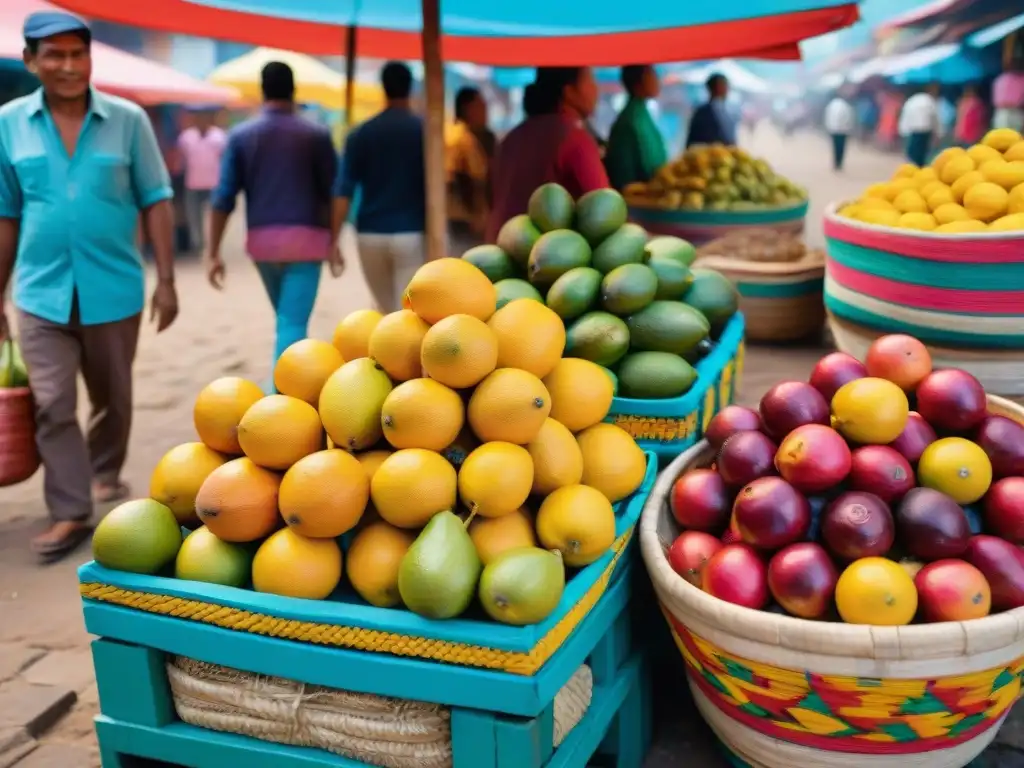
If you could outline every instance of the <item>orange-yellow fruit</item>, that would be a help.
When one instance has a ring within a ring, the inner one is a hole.
[[[411,532],[397,528],[383,521],[376,521],[357,532],[348,550],[345,565],[345,572],[355,591],[371,605],[384,608],[398,606],[402,601],[397,586],[399,568],[406,553],[415,540],[415,535]]]
[[[342,554],[337,542],[332,539],[312,539],[304,537],[288,527],[270,536],[259,548],[253,560],[252,569],[254,591],[291,597],[318,600],[326,599],[337,587],[342,577]]]
[[[342,355],[345,361],[349,361],[363,357],[369,356],[369,340],[372,333],[383,316],[380,312],[372,309],[364,309],[354,311],[345,317],[335,328],[332,342]]]
[[[499,368],[481,382],[471,396],[467,410],[467,419],[474,433],[482,442],[501,441],[524,446],[535,438],[551,410],[551,396],[540,379],[527,371],[511,368]]]
[[[231,542],[249,542],[263,538],[276,529],[281,522],[278,510],[279,475],[257,465],[248,458],[243,457],[228,462],[211,472],[200,488],[196,498],[196,513],[203,524],[220,539]]]
[[[1001,159],[989,161],[981,166],[980,170],[987,180],[996,184],[1008,191],[1019,185],[1024,183],[1024,161],[1007,162]]]
[[[518,299],[510,302],[495,313],[487,323],[497,338],[498,347],[497,366],[501,368],[516,368],[530,372],[539,378],[547,376],[559,361],[565,348],[566,334],[562,319],[550,308],[539,302],[529,299]]]
[[[552,418],[547,418],[535,439],[525,446],[534,461],[534,472],[532,492],[539,496],[544,496],[562,487],[581,483],[583,474],[583,457],[582,452],[573,434],[566,426]]]
[[[312,538],[335,538],[352,529],[359,521],[369,500],[370,481],[363,467],[357,459],[347,452],[337,449],[315,452],[299,460],[286,472],[281,482],[279,493],[279,511],[286,524],[301,535]]]
[[[600,491],[612,502],[619,501],[636,491],[642,483],[646,472],[646,456],[629,434],[616,425],[601,422],[577,434],[577,441],[582,452],[584,469],[582,483]]]
[[[988,231],[997,231],[1004,232],[1024,230],[1024,213],[1013,213],[999,218],[990,223],[988,227]]]
[[[957,221],[963,221],[970,220],[970,216],[962,206],[954,202],[947,202],[935,208],[933,214],[935,220],[939,225]]]
[[[457,493],[457,474],[453,466],[438,453],[422,449],[404,449],[394,453],[381,464],[371,481],[371,500],[381,518],[395,526],[407,529],[422,528],[437,512],[454,509]]]
[[[536,525],[538,538],[544,548],[559,550],[566,565],[573,567],[581,567],[595,561],[605,554],[615,541],[615,518],[612,506],[600,491],[586,485],[574,485],[561,488],[549,495],[542,503],[537,515]]]
[[[552,403],[550,417],[563,424],[572,432],[578,432],[604,420],[610,410],[614,395],[614,386],[611,379],[601,367],[590,361],[579,358],[560,359],[550,374],[543,378],[543,383],[550,395]]]
[[[458,258],[441,258],[427,263],[420,267],[411,279],[404,295],[410,309],[431,325],[451,315],[458,314],[467,314],[483,321],[488,320],[495,310],[497,297],[494,286],[483,272],[469,262]]]
[[[474,517],[467,530],[483,564],[486,565],[502,553],[511,549],[536,546],[537,542],[534,531],[532,515],[525,507],[497,518]]]
[[[951,188],[956,202],[963,203],[964,197],[967,191],[975,185],[985,181],[984,177],[980,172],[975,170],[963,175],[952,184]]]
[[[341,354],[332,344],[314,339],[303,339],[289,346],[281,355],[274,368],[274,379],[275,387],[280,394],[297,398],[317,407],[321,390],[328,377],[345,362]]]
[[[1004,160],[1003,154],[999,151],[983,144],[976,144],[966,150],[966,154],[980,167],[984,163],[991,160]]]
[[[1000,186],[991,182],[985,182],[972,186],[964,195],[964,206],[971,218],[988,222],[1000,217],[1006,214],[1009,198],[1008,192]]]
[[[430,326],[415,313],[410,310],[399,310],[383,317],[376,326],[370,337],[368,348],[369,356],[379,364],[393,381],[405,381],[419,377],[423,374],[420,359],[422,342]]]
[[[903,214],[900,218],[898,225],[903,228],[925,231],[933,230],[937,224],[935,219],[931,214],[923,212],[909,212]]]
[[[484,321],[469,315],[459,314],[441,319],[427,331],[421,345],[420,358],[423,374],[453,389],[464,389],[474,386],[496,368],[498,357],[498,340],[494,333]]]
[[[1004,152],[1003,156],[1006,161],[1024,161],[1024,140],[1015,143]]]
[[[168,507],[181,525],[190,525],[198,522],[195,510],[196,497],[203,483],[212,472],[226,462],[227,458],[200,442],[191,442],[176,446],[166,453],[157,464],[151,476],[149,494],[150,498]]]
[[[893,179],[904,179],[902,178],[911,179],[920,169],[918,166],[912,163],[904,163],[897,168],[893,175]]]
[[[937,233],[957,234],[983,232],[988,230],[988,225],[984,222],[978,221],[970,219],[959,221],[954,221],[944,224],[939,225],[934,231]]]
[[[324,433],[318,410],[305,401],[284,395],[271,395],[256,402],[248,409],[239,423],[238,430],[239,443],[245,454],[257,464],[270,469],[285,470],[302,458],[321,449],[324,445]]]
[[[897,195],[893,202],[893,206],[899,211],[903,213],[908,213],[912,212],[923,213],[928,211],[928,204],[919,192],[915,190],[905,190]]]
[[[490,442],[479,446],[467,456],[458,473],[458,487],[460,499],[470,512],[487,517],[499,517],[513,512],[525,503],[530,493],[534,476],[534,464],[531,455],[524,447],[503,442]]]
[[[891,201],[887,199],[878,197],[864,197],[856,205],[863,210],[895,210]]]
[[[1009,214],[1024,213],[1024,183],[1014,187],[1010,192],[1008,196],[1008,204],[1007,206]]]
[[[237,377],[224,377],[215,380],[201,390],[194,405],[193,414],[194,425],[200,440],[215,451],[231,455],[241,454],[242,450],[239,444],[237,434],[238,425],[246,411],[257,401],[264,397],[263,391],[253,382]]]
[[[381,412],[381,423],[385,439],[397,449],[421,448],[440,452],[453,442],[463,427],[465,416],[465,409],[462,399],[457,392],[432,379],[420,378],[402,383],[391,392],[384,401]]]
[[[951,147],[941,151],[932,162],[932,168],[936,171],[937,175],[941,176],[941,172],[947,162],[958,155],[964,154],[965,150],[960,147]]]
[[[959,179],[976,168],[976,162],[967,153],[960,155],[956,155],[951,158],[945,163],[939,176],[940,180],[947,185],[952,185]]]
[[[1008,150],[1014,145],[1022,140],[1022,136],[1018,131],[1008,128],[991,129],[982,139],[981,143],[999,151],[1004,152]]]
[[[945,204],[955,203],[955,197],[950,187],[940,185],[939,187],[930,192],[926,198],[929,208],[933,211]]]
[[[367,476],[368,480],[371,480],[379,467],[394,451],[383,449],[377,449],[355,454],[355,457],[363,468]]]

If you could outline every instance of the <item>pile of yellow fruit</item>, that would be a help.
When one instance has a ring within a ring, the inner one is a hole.
[[[149,495],[192,531],[176,553],[178,577],[253,588],[260,592],[312,599],[334,596],[345,574],[353,590],[373,606],[404,606],[427,617],[446,618],[465,612],[479,588],[479,603],[494,619],[520,625],[540,621],[555,608],[565,586],[565,569],[582,567],[604,556],[615,540],[614,504],[636,492],[645,474],[646,457],[624,429],[604,422],[613,400],[613,381],[601,367],[584,359],[562,358],[567,334],[557,313],[530,298],[512,301],[496,311],[496,290],[484,273],[465,260],[446,258],[424,264],[409,283],[402,310],[386,315],[370,310],[355,311],[338,325],[332,343],[307,338],[286,349],[274,368],[276,394],[265,395],[254,382],[222,377],[203,389],[194,405],[194,420],[200,441],[177,446],[165,455],[154,471]],[[223,568],[227,546],[236,565],[254,550],[250,567]],[[118,556],[100,558],[101,564],[118,567]],[[155,573],[162,565],[149,562],[144,570]],[[345,552],[339,538],[352,532]]]
[[[915,230],[942,233],[1008,232],[1024,231],[1024,138],[1013,129],[994,129],[986,134],[980,143],[969,148],[953,147],[940,152],[930,165],[922,168],[909,164],[901,166],[889,181],[868,187],[860,199],[840,209],[839,215],[871,224]]]

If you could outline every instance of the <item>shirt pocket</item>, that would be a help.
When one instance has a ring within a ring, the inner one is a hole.
[[[119,203],[133,202],[131,195],[129,160],[127,156],[111,153],[97,153],[88,157],[83,164],[82,169],[85,173],[85,180],[89,193],[110,202]]]
[[[50,179],[50,164],[48,158],[44,155],[28,155],[14,159],[15,172],[25,201],[39,201],[47,199],[49,195]]]

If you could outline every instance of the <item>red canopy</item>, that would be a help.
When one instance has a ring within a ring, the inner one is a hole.
[[[846,5],[739,21],[730,21],[688,27],[613,34],[526,38],[442,36],[444,59],[497,66],[554,66],[584,63],[614,67],[640,61],[653,62],[714,59],[728,56],[750,58],[799,59],[798,41],[847,26],[859,19],[856,3]],[[178,0],[56,0],[55,4],[87,17],[144,28],[288,49],[315,55],[346,55],[346,29],[340,26],[290,20],[208,7]],[[415,32],[359,28],[356,55],[374,58],[414,60],[422,58],[421,35]]]

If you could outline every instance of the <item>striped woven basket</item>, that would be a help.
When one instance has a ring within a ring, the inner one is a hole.
[[[701,256],[697,262],[699,266],[715,269],[733,281],[740,294],[740,308],[747,321],[747,340],[758,342],[786,342],[806,338],[821,331],[825,320],[823,300],[824,266],[825,256],[822,250],[808,250],[803,258],[790,262],[759,262],[720,256]]]
[[[801,205],[741,211],[672,210],[634,206],[629,207],[629,218],[653,234],[678,236],[698,246],[730,233],[747,229],[774,229],[780,232],[799,235],[803,233],[808,204],[804,201]]]
[[[1024,252],[1024,233],[936,235],[865,224],[838,216],[836,204],[826,211],[824,228],[827,244],[825,304],[831,316],[848,325],[882,333],[907,332],[941,351],[950,364],[969,368],[983,356],[994,380],[1018,381],[1024,379]],[[1001,384],[991,389],[1002,394],[1021,394],[1024,381],[1011,390]]]
[[[750,768],[962,768],[986,748],[1019,695],[1024,667],[1024,608],[966,622],[884,627],[810,621],[749,609],[715,599],[674,573],[664,553],[679,531],[666,502],[676,477],[689,469],[710,464],[714,453],[704,441],[674,460],[660,476],[641,516],[640,547],[657,596],[686,666],[690,688],[702,715],[725,746]],[[990,410],[1024,423],[1024,408],[990,396]]]

